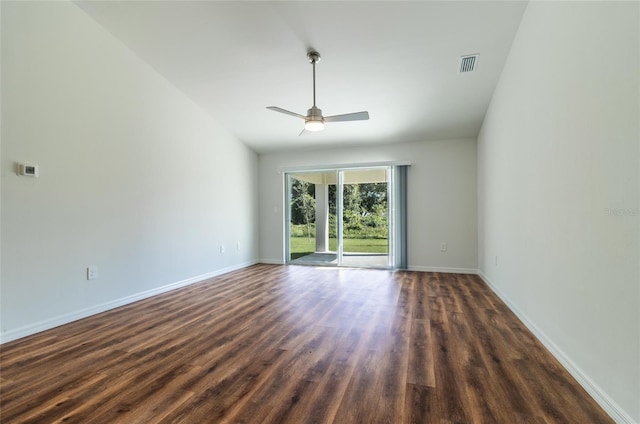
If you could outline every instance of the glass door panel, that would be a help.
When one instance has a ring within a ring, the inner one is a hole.
[[[337,176],[337,171],[313,172],[287,174],[287,188],[289,209],[287,219],[288,224],[287,233],[287,263],[318,265],[338,265],[337,253],[330,240],[331,235],[336,236],[336,230],[337,222],[334,216],[331,220],[330,211],[329,188],[333,185],[334,199]]]
[[[339,256],[339,263],[346,266],[381,267],[388,267],[390,263],[389,259],[390,255],[389,184],[389,171],[387,167],[341,171],[342,179],[342,249]]]

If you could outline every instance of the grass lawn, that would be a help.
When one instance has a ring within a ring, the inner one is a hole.
[[[380,253],[388,253],[388,241],[385,239],[344,239],[344,252]],[[295,259],[308,254],[315,252],[315,238],[299,237],[292,237],[290,240],[291,259]],[[330,241],[330,251],[337,251],[337,239],[333,238]]]

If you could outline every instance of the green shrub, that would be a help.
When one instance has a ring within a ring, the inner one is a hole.
[[[310,232],[306,224],[290,224],[290,237],[308,237],[315,238],[315,223],[311,223],[309,226]]]

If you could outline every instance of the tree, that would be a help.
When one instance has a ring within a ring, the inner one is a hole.
[[[343,225],[345,238],[388,238],[387,205],[387,183],[355,183],[343,185]],[[330,237],[336,237],[336,199],[337,191],[335,185],[329,185],[329,209]]]
[[[305,223],[307,227],[307,234],[308,240],[310,240],[311,230],[311,223],[315,222],[316,202],[314,196],[310,193],[312,189],[315,193],[315,186],[306,181],[296,179],[292,185],[292,202],[291,200],[292,220],[293,223],[300,223],[293,218],[297,214],[302,217],[303,223]]]
[[[361,202],[364,209],[369,213],[373,213],[376,205],[382,204],[386,204],[387,196],[387,183],[361,183],[360,186],[361,198],[362,198]]]

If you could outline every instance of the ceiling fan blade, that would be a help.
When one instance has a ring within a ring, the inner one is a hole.
[[[345,114],[324,117],[324,121],[327,122],[353,121],[362,120],[369,120],[369,112],[365,111],[360,112]]]
[[[306,119],[306,117],[302,115],[274,106],[265,107],[267,108],[267,109],[278,112],[296,117],[303,119]]]
[[[302,131],[300,132],[298,136],[306,135],[309,132],[303,127]]]

